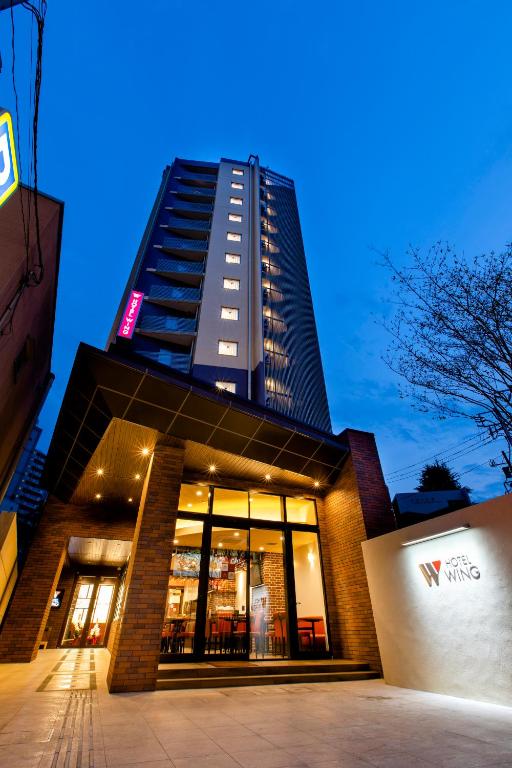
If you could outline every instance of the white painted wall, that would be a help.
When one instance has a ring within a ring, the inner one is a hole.
[[[512,494],[461,510],[364,542],[362,546],[386,683],[394,685],[486,701],[512,706]],[[463,556],[479,569],[480,577],[449,581],[446,572],[453,573],[445,564],[449,558]],[[447,530],[468,522],[472,528],[465,531],[404,548],[401,543]],[[418,565],[441,560],[439,584],[428,585]]]

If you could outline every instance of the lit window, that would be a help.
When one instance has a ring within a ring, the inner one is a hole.
[[[226,263],[233,264],[240,264],[241,258],[240,254],[226,253],[225,255],[225,259]]]
[[[239,320],[239,308],[226,307],[222,306],[221,309],[221,318],[229,320]]]
[[[237,242],[241,242],[243,236],[239,233],[228,232],[227,235],[227,240]]]
[[[236,384],[235,382],[223,381],[216,381],[215,386],[219,389],[228,391],[232,393],[236,393]]]
[[[232,171],[233,175],[242,176],[244,175],[244,171],[241,169],[233,168]]]
[[[228,216],[228,220],[232,222],[242,223],[242,216],[238,214],[230,213]]]
[[[243,203],[243,199],[239,197],[232,197],[234,196],[230,197],[230,203],[236,205],[242,205]]]
[[[234,356],[238,356],[238,342],[232,341],[226,341],[220,340],[218,343],[218,355]]]
[[[233,189],[242,190],[244,189],[244,185],[242,183],[236,182],[231,182],[231,188]]]
[[[240,290],[240,280],[232,278],[224,278],[223,281],[223,285],[224,289],[229,290]]]

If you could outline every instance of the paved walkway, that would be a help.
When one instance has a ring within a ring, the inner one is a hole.
[[[104,683],[109,654],[104,650],[55,650],[42,652],[31,665],[0,665],[0,768],[108,768],[119,765],[134,768],[362,768],[475,768],[494,766],[512,767],[512,709],[391,687],[377,681],[162,692],[109,696]]]

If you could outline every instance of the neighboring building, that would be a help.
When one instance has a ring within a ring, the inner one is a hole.
[[[430,518],[445,514],[469,506],[471,502],[467,489],[457,489],[459,490],[402,493],[396,494],[392,502],[398,528],[409,526]]]
[[[2,511],[12,511],[17,513],[19,563],[22,564],[25,558],[25,554],[33,535],[34,529],[38,521],[42,506],[47,499],[47,492],[41,485],[46,455],[36,448],[42,432],[41,427],[35,426],[30,434],[2,503]]]
[[[52,381],[51,360],[63,213],[63,204],[39,192],[37,200],[40,231],[41,259],[37,245],[33,191],[21,186],[0,209],[0,238],[1,248],[0,271],[0,395],[0,507],[22,452],[25,442],[30,434]]]
[[[247,163],[224,160],[217,164],[177,161],[166,172],[106,352],[80,344],[48,454],[45,482],[50,494],[0,636],[1,661],[31,661],[41,647],[107,646],[111,652],[107,684],[112,692],[207,684],[220,667],[175,672],[160,665],[170,661],[287,660],[272,669],[292,682],[304,679],[304,671],[289,664],[292,659],[350,659],[352,675],[378,675],[380,661],[360,542],[395,528],[373,434],[347,429],[336,437],[332,434],[292,181],[259,167],[255,157]],[[344,679],[342,664],[317,669],[318,679]],[[250,670],[254,683],[274,680],[261,666]],[[229,674],[244,674],[244,666],[232,665]],[[183,679],[189,675],[206,675],[210,680]],[[142,292],[146,298],[138,318]]]
[[[165,169],[158,194],[125,292],[109,340],[154,362],[187,374],[328,432],[331,426],[293,180],[260,166],[256,156],[246,162],[223,159],[218,164],[179,159]],[[118,333],[124,309],[133,289],[144,294],[143,306],[131,340],[120,339]]]

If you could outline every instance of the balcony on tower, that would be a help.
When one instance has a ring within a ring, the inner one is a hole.
[[[172,316],[147,316],[142,319],[136,331],[136,333],[166,342],[189,347],[192,345],[197,331],[197,322],[195,318],[180,317]]]
[[[204,203],[195,200],[189,201],[180,200],[174,195],[170,205],[165,207],[165,210],[172,212],[178,212],[181,217],[185,217],[190,219],[209,220],[213,212],[213,203]]]
[[[204,261],[186,261],[164,258],[159,258],[156,263],[155,267],[146,269],[149,272],[153,272],[162,277],[169,279],[177,279],[181,282],[196,287],[200,286],[204,273]]]
[[[199,188],[183,184],[179,184],[176,190],[171,190],[171,197],[176,197],[180,200],[191,202],[211,203],[212,205],[215,198],[215,189],[205,188]]]
[[[200,240],[168,236],[163,238],[161,245],[155,245],[155,247],[171,254],[197,261],[203,261],[206,257],[208,249],[208,239]]]
[[[161,229],[171,232],[176,235],[194,239],[204,239],[208,234],[211,228],[210,222],[206,220],[199,220],[187,218],[183,218],[175,215],[171,215],[166,224],[160,224]]]
[[[197,287],[180,286],[172,285],[167,286],[157,285],[152,285],[145,297],[145,302],[148,301],[162,306],[187,312],[195,312],[201,299],[201,290]]]
[[[212,174],[205,174],[184,170],[180,170],[174,177],[174,179],[179,181],[183,184],[193,186],[215,189],[217,181],[217,176]]]

